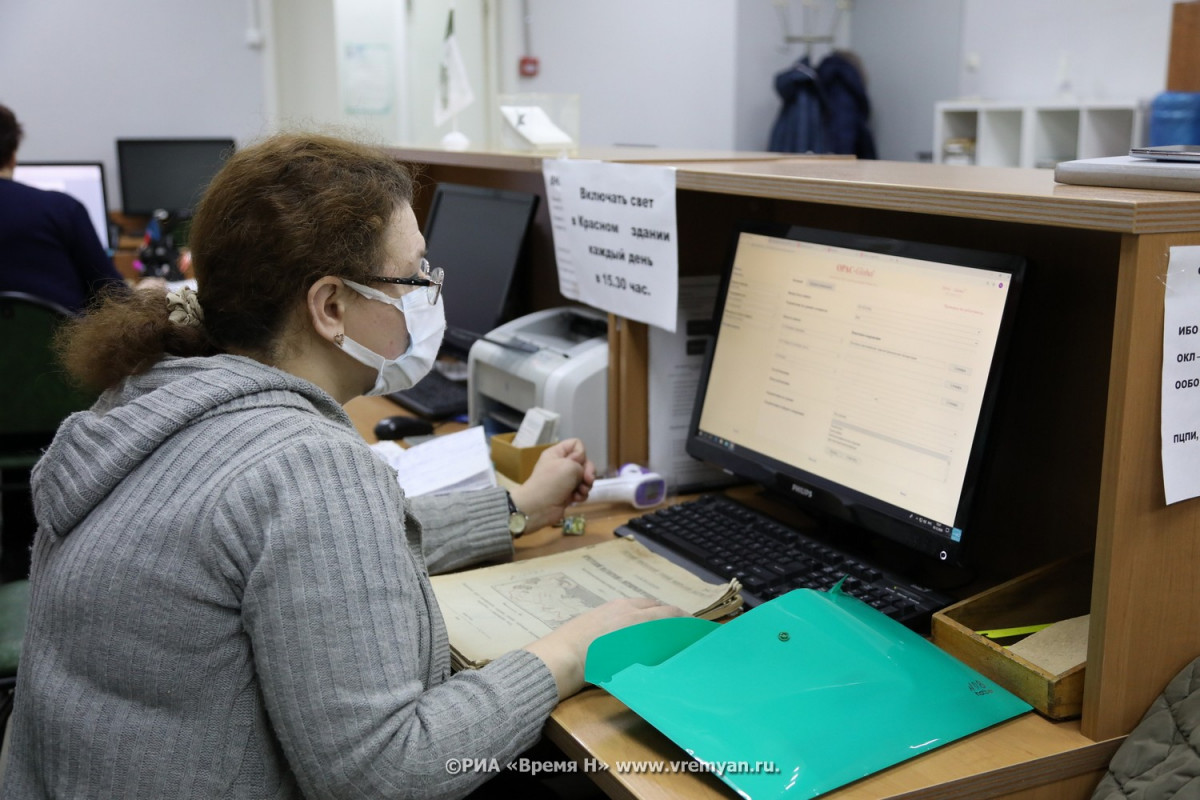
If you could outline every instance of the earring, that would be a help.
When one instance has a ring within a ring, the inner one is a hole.
[[[333,338],[334,342],[339,348],[343,346],[345,337],[344,333],[337,333]]]

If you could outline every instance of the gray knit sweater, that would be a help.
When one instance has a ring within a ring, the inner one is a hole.
[[[509,654],[480,671],[450,676],[445,629],[425,569],[457,567],[478,557],[511,557],[506,502],[500,489],[440,499],[405,499],[390,469],[373,455],[334,400],[312,384],[245,358],[220,356],[201,359],[170,358],[105,395],[92,410],[68,418],[34,473],[34,496],[39,526],[33,556],[31,616],[22,656],[9,763],[0,795],[6,798],[41,797],[121,798],[450,797],[462,795],[489,776],[485,771],[451,775],[444,766],[450,758],[510,758],[534,742],[557,697],[553,676],[541,661],[524,650]]]

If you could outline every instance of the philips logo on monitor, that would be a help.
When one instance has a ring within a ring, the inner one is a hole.
[[[810,488],[795,484],[792,484],[792,491],[806,498],[813,498],[814,494]]]

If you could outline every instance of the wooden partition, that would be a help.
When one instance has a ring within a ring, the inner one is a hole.
[[[736,220],[749,217],[1022,254],[1030,261],[994,424],[991,453],[977,501],[980,521],[970,558],[979,568],[978,580],[995,582],[1080,550],[1095,549],[1089,646],[1083,715],[1076,723],[1052,723],[1036,718],[1020,724],[1030,751],[1000,756],[1011,734],[989,732],[972,738],[970,775],[947,759],[917,760],[935,768],[896,767],[882,784],[923,796],[959,796],[933,790],[940,774],[949,784],[1026,797],[1086,797],[1115,742],[1132,728],[1172,676],[1200,653],[1200,499],[1165,506],[1160,456],[1159,417],[1164,284],[1169,247],[1200,245],[1200,194],[1057,185],[1050,171],[872,162],[737,158],[677,161],[680,271],[687,275],[719,272]],[[615,319],[611,342],[610,446],[618,453],[635,453],[645,437],[645,327]],[[636,738],[649,753],[671,748],[591,694],[566,702],[555,715],[556,740],[592,753],[606,737]],[[426,174],[437,179],[540,188],[540,162],[531,159],[485,164],[486,157],[441,155],[426,162]],[[555,286],[552,242],[542,242],[529,302],[543,302],[546,283]],[[637,795],[630,783],[608,776],[613,794]]]
[[[1176,92],[1200,92],[1200,2],[1190,0],[1186,2],[1176,2],[1173,6],[1171,36],[1168,61],[1166,90]]]

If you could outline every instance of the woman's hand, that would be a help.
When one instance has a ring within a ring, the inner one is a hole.
[[[554,523],[562,518],[568,505],[586,500],[595,478],[595,467],[587,458],[583,443],[577,437],[558,442],[546,449],[540,456],[529,478],[511,492],[515,504],[520,511],[529,516],[528,531],[533,531]]]
[[[588,647],[598,637],[633,624],[671,617],[686,616],[686,612],[677,607],[663,604],[651,598],[622,598],[611,601],[571,619],[544,637],[523,648],[535,654],[547,664],[556,680],[560,701],[579,691],[584,686],[584,669]]]

